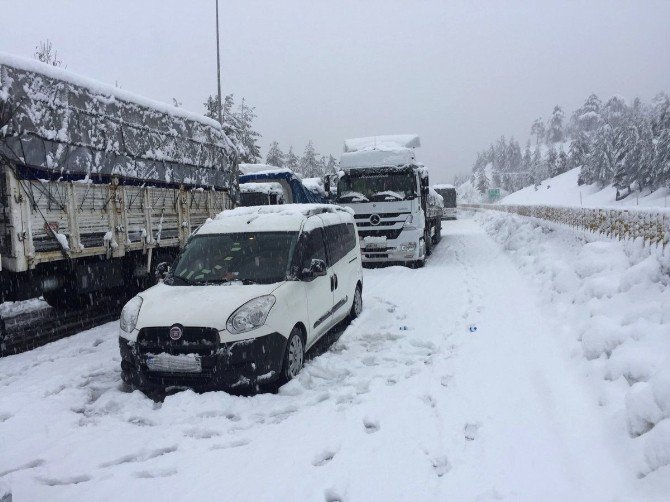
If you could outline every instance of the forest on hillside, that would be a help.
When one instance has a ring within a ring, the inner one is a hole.
[[[617,190],[617,198],[622,198],[634,191],[649,193],[661,187],[670,187],[670,99],[666,93],[660,93],[648,104],[637,98],[630,103],[618,96],[613,96],[603,103],[597,95],[591,94],[580,108],[574,110],[567,119],[561,106],[555,106],[548,121],[538,118],[530,127],[530,136],[523,149],[513,137],[507,140],[504,136],[476,156],[471,175],[472,184],[482,195],[491,187],[498,187],[508,193],[533,185],[537,188],[541,181],[575,168],[580,168],[579,184],[596,184],[601,187],[612,186]]]

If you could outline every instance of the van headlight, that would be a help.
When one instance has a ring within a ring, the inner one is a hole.
[[[258,328],[264,324],[271,309],[274,305],[276,301],[275,295],[266,295],[251,300],[240,307],[228,318],[226,325],[227,329],[230,333],[237,334],[243,333]]]
[[[122,310],[120,318],[120,329],[126,333],[132,333],[136,326],[143,300],[140,296],[136,296],[126,303]]]

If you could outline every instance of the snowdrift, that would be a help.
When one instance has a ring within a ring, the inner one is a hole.
[[[614,420],[625,422],[618,428],[627,429],[640,459],[639,476],[646,476],[659,469],[670,474],[670,356],[670,246],[646,246],[639,240],[621,242],[585,236],[579,240],[571,230],[553,224],[488,210],[478,216],[488,234],[508,251],[519,267],[535,280],[547,310],[559,315],[565,343],[583,357],[583,371],[596,388],[600,404],[607,408]]]

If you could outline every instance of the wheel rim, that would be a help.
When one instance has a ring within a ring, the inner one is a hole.
[[[354,301],[354,311],[357,316],[362,312],[362,298],[360,289],[357,288],[355,292]]]
[[[299,372],[302,367],[303,363],[303,345],[302,340],[300,336],[294,335],[291,339],[289,344],[288,363],[288,371],[291,378],[295,377]]]

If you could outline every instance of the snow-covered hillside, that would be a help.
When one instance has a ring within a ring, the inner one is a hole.
[[[575,168],[558,176],[542,181],[539,187],[529,186],[511,194],[501,200],[501,204],[538,205],[551,205],[597,207],[615,207],[619,208],[634,207],[670,207],[670,188],[661,188],[650,194],[646,190],[641,197],[638,191],[621,200],[616,201],[616,189],[611,186],[603,188],[596,184],[579,186],[577,182],[580,168]]]

